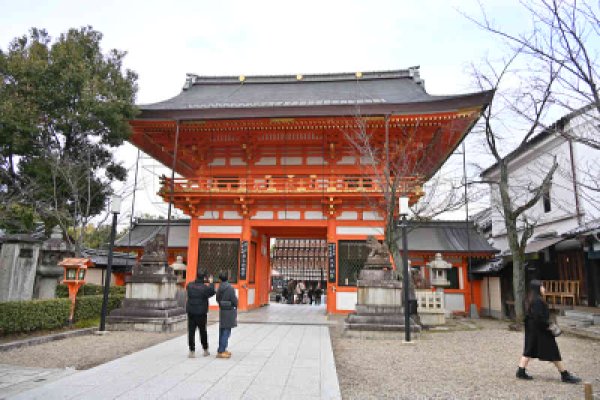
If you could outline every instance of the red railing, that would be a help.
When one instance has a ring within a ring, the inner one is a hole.
[[[340,175],[327,177],[317,176],[288,175],[289,176],[236,177],[175,178],[174,183],[174,193],[194,193],[198,194],[209,193],[236,194],[244,193],[253,194],[284,194],[361,193],[382,193],[376,180],[370,177],[360,176],[345,176]],[[169,193],[171,182],[170,178],[163,178],[161,194],[165,195]]]

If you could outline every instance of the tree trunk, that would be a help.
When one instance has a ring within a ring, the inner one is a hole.
[[[525,275],[524,266],[524,249],[521,249],[518,235],[517,216],[513,211],[508,184],[508,171],[506,165],[503,160],[500,164],[500,177],[499,188],[503,209],[504,219],[508,244],[512,255],[513,265],[513,287],[515,318],[517,323],[522,323],[524,320]]]
[[[510,251],[511,249],[513,264],[513,283],[514,305],[516,322],[523,322],[524,318],[525,277],[524,253],[521,250],[519,244],[516,223],[516,221],[505,221],[507,225],[507,235]]]

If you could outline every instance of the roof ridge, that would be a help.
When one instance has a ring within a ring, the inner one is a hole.
[[[423,80],[420,77],[420,66],[415,66],[404,69],[358,72],[325,73],[303,74],[288,74],[235,76],[231,75],[225,76],[204,76],[192,73],[186,74],[186,81],[183,89],[188,89],[194,85],[205,84],[230,84],[275,83],[306,82],[321,82],[344,81],[409,78],[414,80],[418,84],[422,84]]]

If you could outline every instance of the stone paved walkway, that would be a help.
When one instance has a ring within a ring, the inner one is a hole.
[[[243,323],[256,323],[306,325],[335,325],[336,321],[331,321],[327,315],[325,305],[293,305],[272,303],[268,306],[259,308],[248,312],[238,313],[238,322]],[[218,321],[218,311],[211,311],[209,314],[209,321]]]
[[[70,399],[74,398],[99,399],[277,399],[341,399],[328,327],[315,325],[288,325],[243,323],[233,330],[229,348],[233,355],[230,360],[214,358],[218,335],[217,325],[211,325],[208,330],[212,356],[187,359],[187,339],[185,335],[91,369],[74,373],[64,378],[8,398],[13,399]]]
[[[43,383],[50,382],[77,372],[73,369],[53,369],[35,368],[21,367],[12,365],[0,364],[0,399],[4,399],[8,396],[22,392],[41,385]]]

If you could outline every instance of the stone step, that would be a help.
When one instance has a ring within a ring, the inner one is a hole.
[[[350,314],[347,319],[347,322],[352,324],[356,323],[385,324],[404,324],[404,315],[376,315],[370,314],[366,315]]]
[[[561,326],[571,326],[585,328],[593,325],[593,321],[586,318],[572,317],[560,317],[556,319],[560,327]]]
[[[593,321],[595,316],[596,316],[600,317],[600,312],[596,313],[594,312],[590,312],[575,310],[565,310],[565,315],[566,317],[588,319]]]
[[[356,313],[359,314],[403,314],[403,306],[373,305],[356,304]]]
[[[346,324],[345,327],[347,330],[364,331],[400,331],[404,332],[405,328],[404,324],[384,325],[359,323],[355,324]],[[410,326],[411,332],[421,332],[421,327],[415,324]]]

